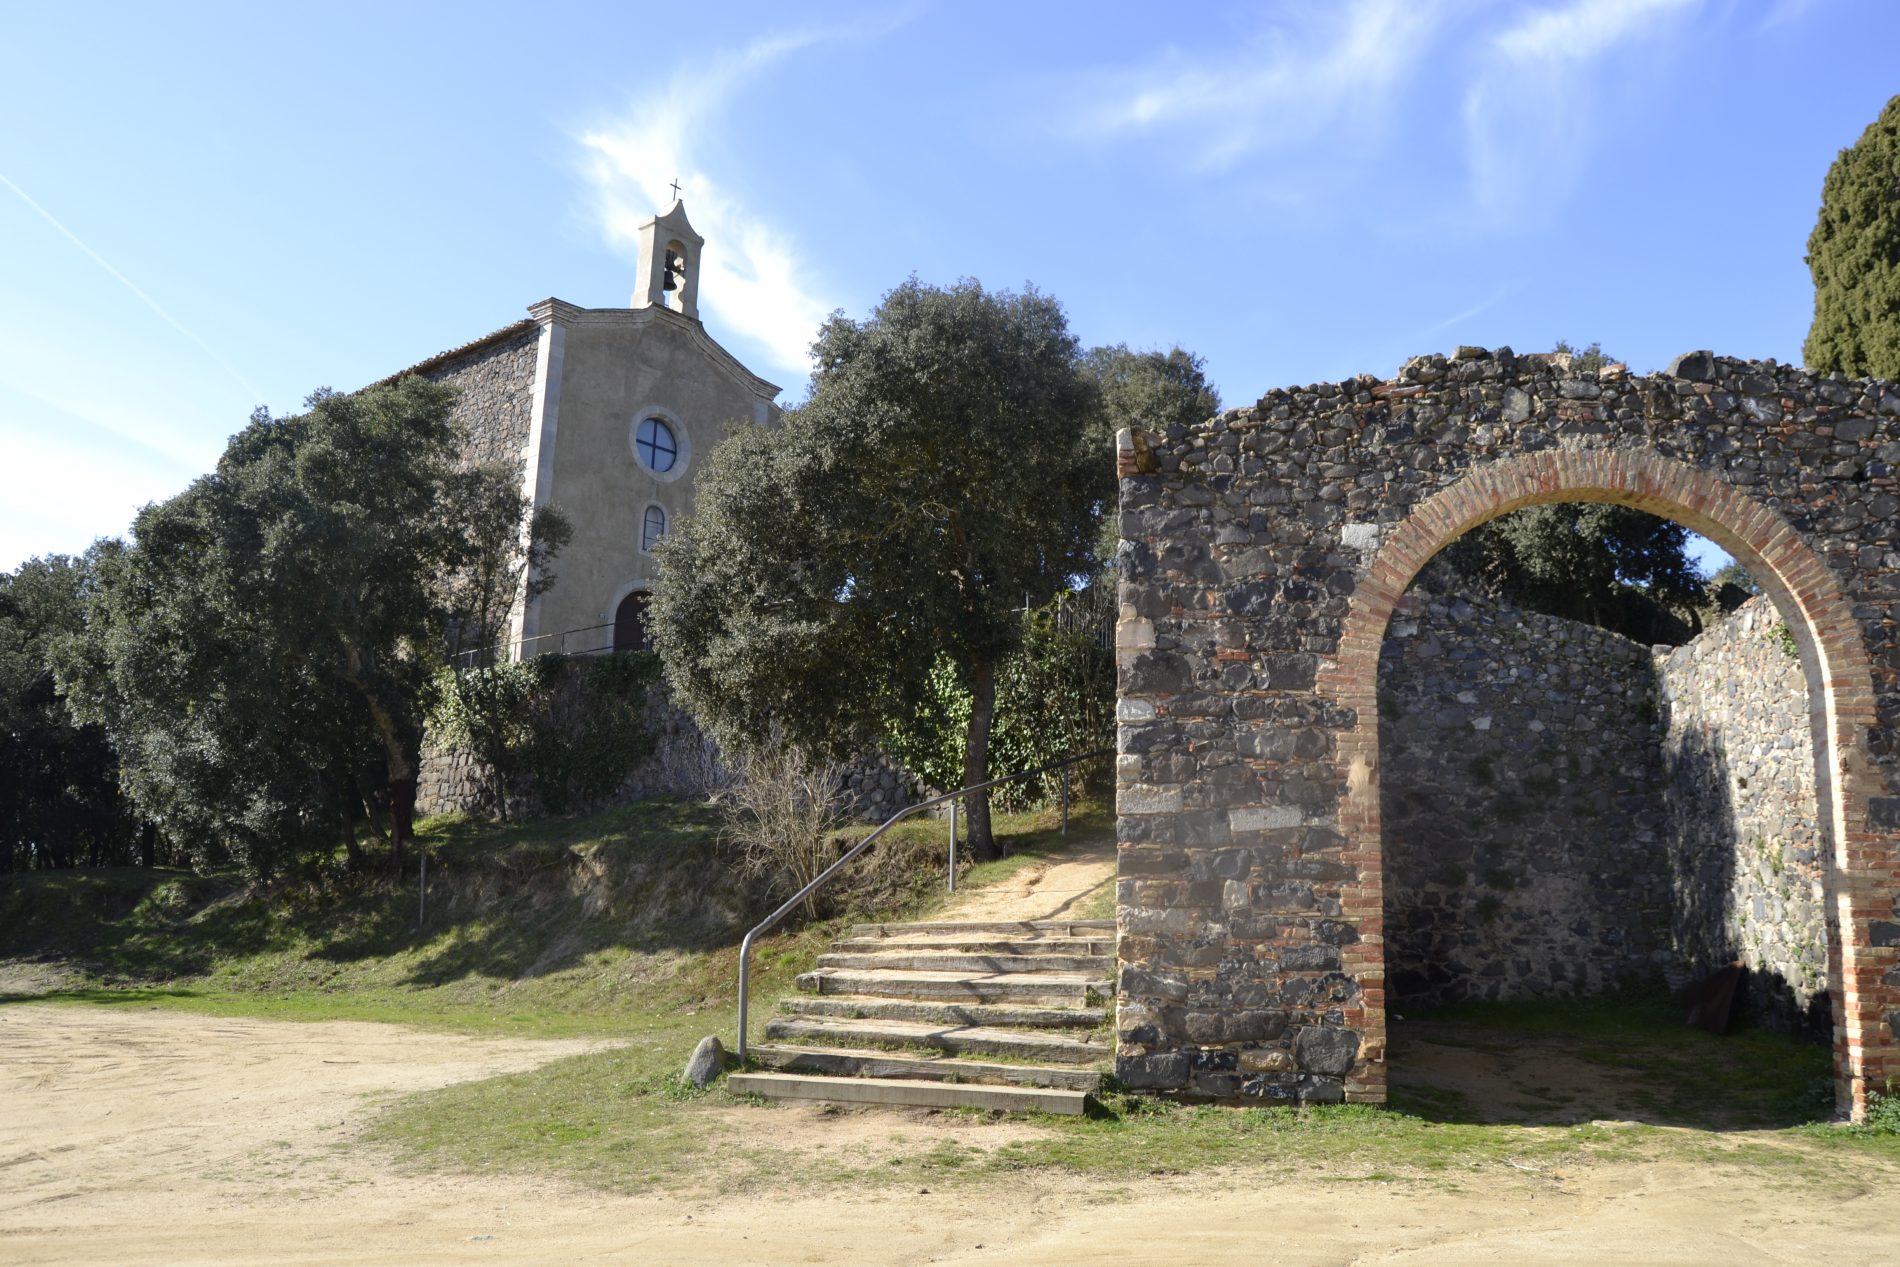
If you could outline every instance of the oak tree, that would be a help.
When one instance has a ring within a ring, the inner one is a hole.
[[[988,292],[973,280],[940,289],[912,279],[890,292],[862,322],[835,314],[818,333],[810,398],[784,415],[780,429],[741,428],[713,451],[698,479],[695,512],[661,548],[662,572],[652,609],[656,647],[683,702],[726,748],[742,751],[775,733],[812,754],[843,755],[859,750],[921,703],[940,655],[953,667],[972,698],[960,777],[967,786],[987,779],[998,665],[1022,640],[1024,607],[1038,605],[1092,565],[1099,522],[1114,498],[1112,455],[1100,431],[1099,393],[1057,301],[1036,291]],[[970,841],[976,857],[994,853],[987,797],[970,799]]]

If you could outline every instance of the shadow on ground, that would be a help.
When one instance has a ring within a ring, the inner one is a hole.
[[[1777,1129],[1832,1116],[1831,1051],[1822,1045],[1764,1029],[1742,1028],[1722,1037],[1689,1027],[1667,996],[1636,995],[1535,1003],[1463,1005],[1391,1019],[1387,1063],[1393,1107],[1431,1120],[1456,1123],[1550,1125],[1609,1120],[1713,1130]]]

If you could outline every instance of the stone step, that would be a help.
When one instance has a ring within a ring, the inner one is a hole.
[[[934,934],[923,934],[913,937],[853,937],[834,942],[830,948],[831,953],[870,953],[948,951],[970,954],[1003,955],[1075,955],[1111,958],[1115,952],[1115,938],[1095,938],[1052,937],[999,940],[987,935],[968,937]]]
[[[917,1021],[939,1024],[980,1025],[1026,1028],[1094,1029],[1106,1022],[1105,1007],[1041,1007],[1025,1005],[969,1003],[935,1003],[896,999],[827,994],[815,997],[796,997],[779,1000],[779,1011],[800,1015]]]
[[[925,935],[1025,937],[1048,935],[1071,937],[1106,934],[1112,937],[1117,929],[1114,919],[1090,920],[968,921],[930,921],[853,925],[846,931],[846,937],[899,937]]]
[[[943,1026],[907,1021],[779,1016],[768,1020],[766,1038],[804,1043],[834,1043],[865,1047],[914,1047],[958,1055],[998,1056],[1065,1064],[1086,1064],[1110,1058],[1113,1050],[1106,1045],[1051,1032],[967,1026]]]
[[[1012,974],[1086,974],[1092,976],[1107,976],[1113,973],[1113,962],[1104,955],[999,955],[966,954],[950,951],[915,951],[894,949],[872,953],[821,953],[816,961],[819,968],[876,969],[896,971],[957,972],[991,975]]]
[[[977,1084],[1053,1087],[1087,1092],[1099,1089],[1103,1077],[1099,1071],[1069,1067],[999,1064],[928,1055],[905,1055],[837,1048],[764,1044],[751,1046],[748,1054],[767,1068],[782,1071],[871,1078],[907,1078]]]
[[[1086,1112],[1087,1093],[1075,1090],[940,1082],[918,1079],[835,1077],[787,1073],[733,1073],[726,1082],[733,1093],[757,1095],[772,1099],[795,1099],[902,1107],[949,1108],[963,1107],[1004,1111],[1078,1115]]]
[[[818,994],[846,994],[933,1001],[990,1003],[1004,1001],[1050,1005],[1088,1005],[1090,993],[1102,999],[1112,995],[1112,984],[1106,979],[1093,979],[1080,976],[1040,974],[974,974],[950,972],[904,971],[822,968],[796,977],[797,989]]]

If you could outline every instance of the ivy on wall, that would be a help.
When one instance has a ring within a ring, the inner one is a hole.
[[[429,724],[443,742],[471,747],[488,771],[490,799],[504,818],[523,801],[537,801],[549,814],[575,811],[611,796],[631,771],[653,752],[654,740],[647,727],[648,688],[660,680],[660,661],[652,652],[625,652],[589,657],[546,656],[440,675]]]

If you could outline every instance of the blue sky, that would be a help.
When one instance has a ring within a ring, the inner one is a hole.
[[[630,226],[663,203],[674,178],[707,245],[701,313],[713,335],[796,398],[803,394],[806,344],[825,313],[862,314],[907,274],[1054,293],[1085,343],[1180,344],[1200,354],[1230,405],[1273,386],[1393,371],[1407,355],[1469,343],[1534,350],[1595,340],[1642,372],[1692,348],[1798,362],[1813,298],[1802,256],[1826,167],[1899,89],[1900,6],[1888,0],[1334,0],[1199,6],[922,3],[893,7],[763,4],[363,5],[0,3],[0,568],[123,531],[135,510],[206,471],[255,404],[287,412],[317,385],[349,389],[510,322],[548,294],[588,306],[625,305],[635,280]]]

